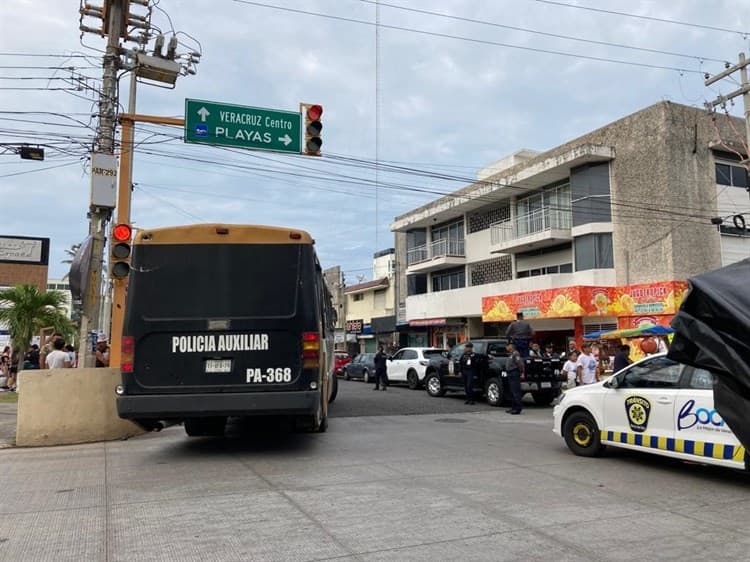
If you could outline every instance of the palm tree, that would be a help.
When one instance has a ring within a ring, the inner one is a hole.
[[[40,332],[43,327],[52,326],[67,339],[74,334],[74,328],[66,313],[64,306],[68,298],[62,291],[51,291],[43,292],[33,285],[18,285],[0,291],[0,321],[7,326],[12,342],[12,348],[19,350],[19,362],[23,360],[23,356],[29,345],[33,335]]]

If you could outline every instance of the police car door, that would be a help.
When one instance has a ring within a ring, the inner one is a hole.
[[[741,468],[744,462],[744,456],[738,439],[724,421],[714,407],[713,387],[716,376],[706,370],[685,365],[683,373],[682,386],[677,396],[675,413],[676,435],[675,451],[698,456],[737,462]]]
[[[460,360],[465,350],[465,344],[460,344],[453,347],[449,354],[448,361],[448,372],[446,376],[445,384],[449,384],[461,386],[464,382],[460,373]]]
[[[406,379],[405,372],[405,350],[399,350],[387,363],[387,373],[389,381],[402,381]]]
[[[666,439],[673,439],[675,435],[675,404],[679,388],[683,366],[662,355],[633,364],[617,376],[617,388],[608,388],[605,393],[604,404],[604,429],[615,434],[608,434],[606,440],[648,447],[652,447],[651,441],[645,442],[642,436],[651,436],[664,439],[658,439],[652,448],[667,449]]]

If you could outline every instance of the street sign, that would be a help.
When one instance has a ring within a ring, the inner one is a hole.
[[[185,142],[237,147],[241,148],[292,153],[301,153],[301,115],[297,112],[268,109],[204,101],[200,100],[186,99],[185,107],[184,132]]]

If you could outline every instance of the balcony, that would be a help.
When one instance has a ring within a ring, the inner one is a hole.
[[[551,246],[566,242],[572,241],[571,224],[571,211],[546,208],[541,208],[530,213],[519,216],[514,219],[499,222],[491,225],[491,233],[490,250],[494,253],[514,253]]]
[[[462,265],[466,263],[464,240],[458,240],[440,239],[424,245],[418,246],[407,251],[407,273],[425,273]]]

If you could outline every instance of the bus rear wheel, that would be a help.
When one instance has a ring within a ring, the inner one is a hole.
[[[219,416],[217,417],[193,418],[186,419],[184,422],[185,431],[188,436],[223,436],[226,428],[227,417]]]

